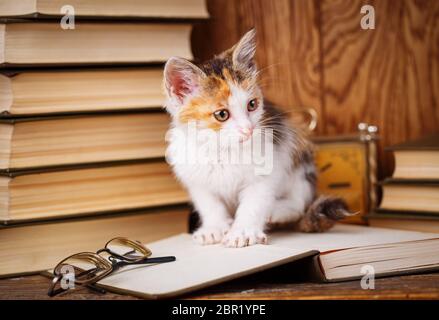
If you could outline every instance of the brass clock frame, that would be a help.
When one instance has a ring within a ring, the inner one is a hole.
[[[376,186],[377,178],[377,151],[378,129],[376,126],[365,123],[360,123],[358,126],[358,133],[356,134],[343,136],[323,137],[319,137],[311,138],[318,148],[323,145],[333,144],[339,148],[342,148],[342,143],[359,143],[364,151],[363,158],[365,162],[364,165],[365,175],[362,188],[363,192],[362,197],[362,203],[365,206],[361,208],[361,212],[357,215],[347,218],[346,222],[361,224],[366,224],[364,216],[373,210],[377,205],[377,190]]]

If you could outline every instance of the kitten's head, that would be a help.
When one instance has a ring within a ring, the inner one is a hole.
[[[193,64],[185,59],[174,57],[167,61],[164,72],[164,81],[167,97],[166,108],[173,118],[176,125],[183,125],[194,120],[200,130],[210,130],[218,133],[226,131],[228,136],[238,137],[243,142],[251,137],[253,130],[261,120],[263,115],[263,98],[257,83],[257,70],[254,57],[256,48],[255,31],[251,30],[245,34],[237,44],[228,50],[199,66]]]

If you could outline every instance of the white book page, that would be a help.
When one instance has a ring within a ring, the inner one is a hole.
[[[439,234],[407,231],[379,228],[342,224],[337,224],[333,229],[323,233],[311,233],[289,232],[286,231],[273,233],[269,239],[269,243],[276,246],[287,247],[293,249],[299,249],[316,250],[323,252],[333,250],[376,245],[396,243],[409,241],[439,238]]]
[[[438,238],[438,234],[432,234],[348,225],[337,225],[330,232],[309,234],[296,232],[277,232],[269,235],[269,245],[258,245],[242,248],[226,248],[221,245],[202,246],[194,243],[189,234],[182,234],[146,245],[153,251],[153,257],[170,255],[176,257],[176,261],[168,263],[145,266],[146,265],[125,267],[114,274],[100,281],[99,284],[113,291],[129,293],[146,298],[158,298],[174,296],[263,270],[321,252],[332,250],[409,241],[427,239]]]
[[[153,251],[152,257],[174,255],[177,261],[167,263],[145,266],[146,265],[125,267],[116,273],[100,281],[99,284],[113,291],[130,293],[134,295],[146,298],[160,298],[173,296],[205,287],[276,266],[318,253],[303,249],[293,249],[268,245],[256,245],[243,248],[226,248],[221,245],[202,246],[194,243],[189,233],[176,236],[146,245]]]

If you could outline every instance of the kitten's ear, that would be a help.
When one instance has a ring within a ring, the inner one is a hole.
[[[256,29],[252,29],[246,33],[240,40],[232,49],[233,50],[232,57],[233,63],[235,67],[244,71],[244,72],[248,72],[252,73],[256,72],[255,54],[256,50]]]
[[[164,85],[167,93],[170,98],[175,98],[180,103],[182,103],[185,97],[189,95],[194,94],[200,85],[200,82],[205,76],[204,72],[199,68],[187,60],[179,57],[172,57],[167,62],[164,69]]]

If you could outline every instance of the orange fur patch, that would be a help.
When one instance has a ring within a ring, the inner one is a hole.
[[[228,99],[231,93],[229,86],[226,81],[216,76],[208,76],[201,84],[201,90],[199,95],[191,99],[180,111],[179,118],[182,123],[186,123],[190,121],[197,121],[202,123],[207,127],[217,131],[221,129],[222,123],[215,119],[213,115],[215,111],[225,107],[227,104]]]

